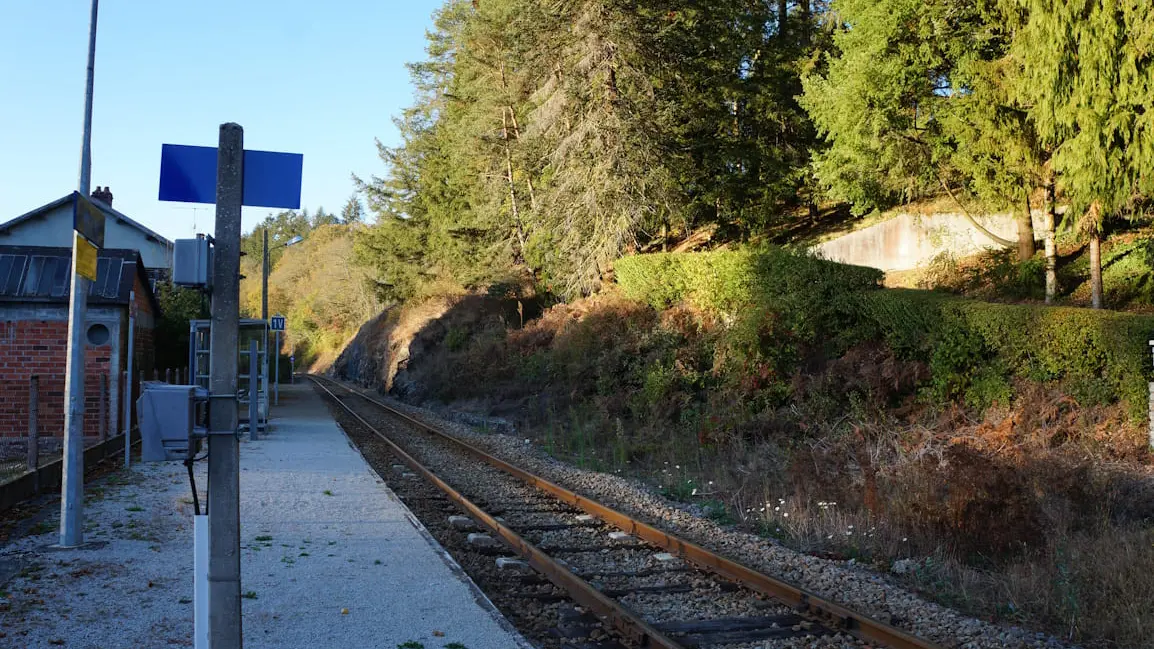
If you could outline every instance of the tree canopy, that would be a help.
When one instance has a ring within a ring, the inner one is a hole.
[[[378,146],[385,173],[356,182],[368,210],[353,200],[336,217],[319,210],[309,223],[363,221],[366,211],[376,222],[356,234],[355,255],[366,264],[379,297],[396,301],[448,286],[469,289],[511,280],[568,298],[593,291],[624,252],[666,246],[704,226],[714,226],[725,240],[760,239],[818,213],[819,205],[846,204],[856,215],[930,197],[949,196],[968,217],[970,206],[1016,214],[1019,258],[1035,254],[1030,202],[1035,191],[1055,185],[1077,211],[1112,216],[1141,204],[1150,193],[1150,3],[1106,0],[714,0],[448,0],[436,13],[424,61],[410,64],[416,101],[395,120],[402,142],[396,147]],[[1016,243],[986,231],[1003,246]]]

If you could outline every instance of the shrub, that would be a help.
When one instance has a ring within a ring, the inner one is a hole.
[[[771,312],[780,319],[779,329],[790,332],[803,343],[813,343],[820,338],[835,343],[842,340],[858,318],[858,293],[878,286],[884,274],[875,269],[830,262],[802,252],[775,247],[701,253],[663,253],[625,257],[616,262],[617,281],[626,297],[647,303],[658,309],[683,302],[719,315],[723,320],[736,321],[754,311]]]
[[[862,295],[864,321],[859,330],[861,337],[881,337],[903,356],[931,361],[935,395],[948,398],[968,391],[977,373],[981,371],[985,394],[992,396],[1004,392],[990,367],[992,363],[1000,364],[1006,372],[1025,379],[1066,382],[1090,387],[1096,401],[1106,399],[1125,402],[1133,414],[1139,417],[1146,407],[1149,362],[1147,342],[1154,331],[1154,316],[1077,308],[987,303],[913,290],[885,290]]]
[[[616,277],[624,295],[661,309],[684,301],[706,310],[732,315],[743,308],[767,299],[778,302],[794,297],[810,297],[876,287],[884,274],[875,269],[832,262],[801,252],[775,247],[700,253],[664,253],[629,256],[618,260],[615,265]]]

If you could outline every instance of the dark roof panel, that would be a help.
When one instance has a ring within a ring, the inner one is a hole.
[[[33,302],[67,302],[70,290],[71,268],[71,250],[65,247],[0,246],[0,302],[28,301]],[[139,255],[137,251],[124,249],[103,249],[98,252],[96,281],[89,282],[89,303],[102,303],[127,304],[139,269]]]

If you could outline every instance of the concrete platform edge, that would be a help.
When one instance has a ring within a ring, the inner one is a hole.
[[[371,465],[340,424],[334,422],[351,448],[355,451],[369,470],[380,478],[390,498],[401,507],[406,517],[425,541],[436,553],[447,566],[455,577],[465,584],[479,606],[488,613],[495,622],[515,639],[519,649],[537,649],[509,621],[449,553],[432,535],[401,499],[389,488],[386,478]]]

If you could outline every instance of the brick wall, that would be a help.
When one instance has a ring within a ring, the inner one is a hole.
[[[0,322],[0,438],[21,438],[27,436],[30,377],[35,374],[39,379],[38,431],[41,438],[63,437],[65,401],[65,384],[68,322],[61,320],[18,320]],[[99,407],[101,373],[109,377],[106,384],[106,396],[111,390],[112,345],[86,346],[85,414],[83,430],[88,442],[96,441],[100,430]],[[111,420],[111,402],[105,409],[106,427]]]
[[[22,437],[27,435],[30,375],[39,375],[39,411],[38,424],[41,436],[60,435],[63,427],[65,370],[67,338],[67,321],[18,320],[0,322],[0,437]]]
[[[138,276],[135,283],[135,304],[137,313],[134,334],[134,373],[138,376],[133,380],[138,380],[139,372],[144,372],[146,379],[151,380],[155,366],[155,346],[154,329],[157,316],[153,311],[152,304],[147,295],[148,288],[142,284]]]

